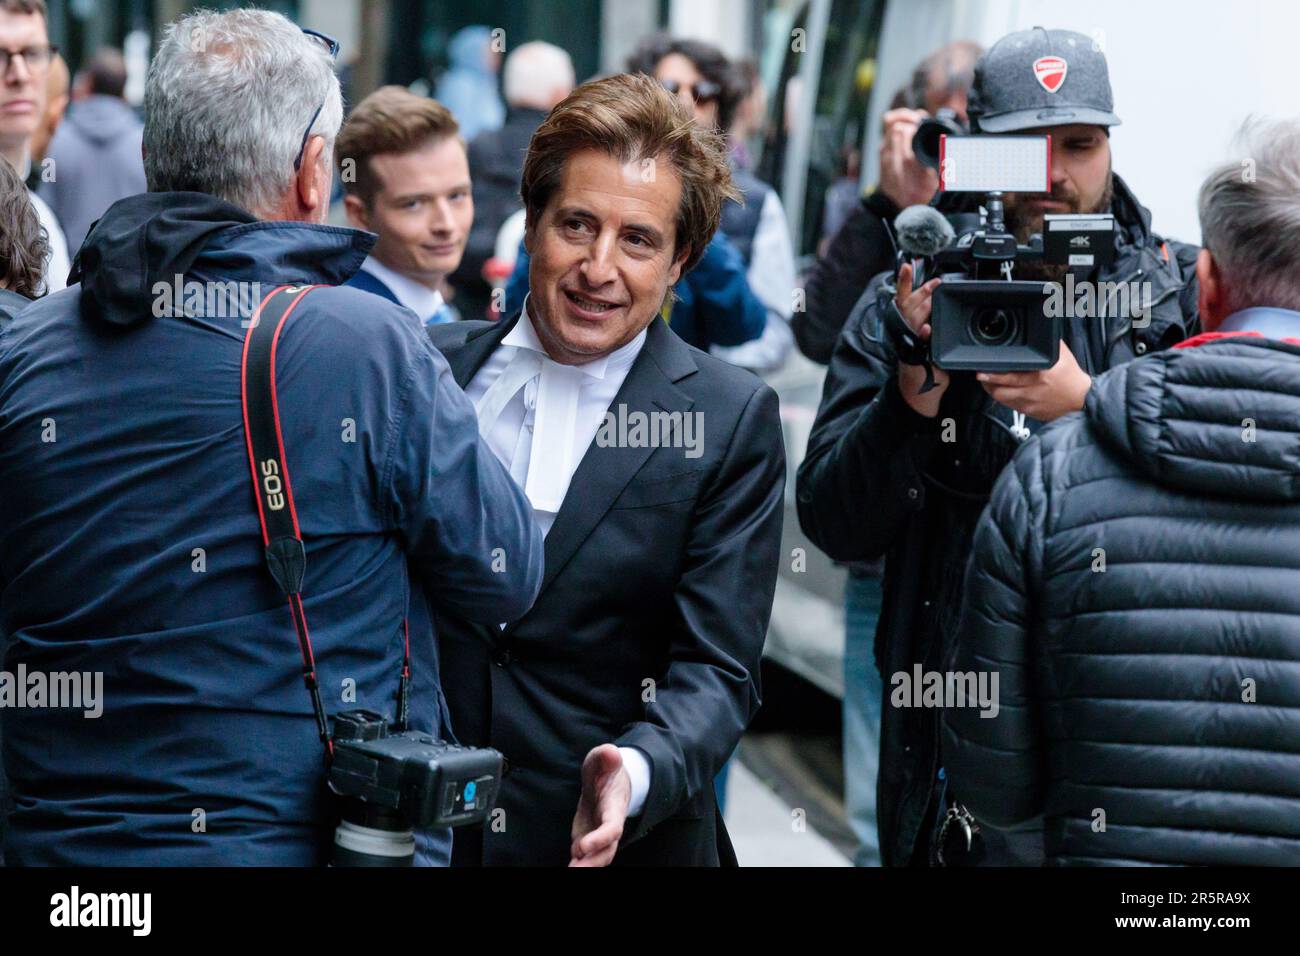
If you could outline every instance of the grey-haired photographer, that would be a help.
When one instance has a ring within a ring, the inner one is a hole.
[[[0,578],[7,670],[103,672],[103,715],[91,722],[68,710],[6,709],[3,747],[14,803],[4,849],[9,865],[317,865],[329,860],[339,812],[322,753],[335,754],[334,769],[386,781],[396,767],[424,767],[411,783],[437,790],[436,771],[466,753],[435,744],[447,728],[431,619],[435,608],[491,623],[520,617],[532,603],[542,578],[542,541],[524,496],[479,436],[473,410],[411,312],[376,295],[339,286],[356,272],[375,241],[369,233],[323,225],[330,195],[333,145],[344,115],[332,41],[263,10],[186,15],[164,31],[146,85],[144,139],[149,192],[119,200],[104,214],[79,252],[72,286],[21,311],[0,333]],[[363,856],[391,852],[394,862],[446,863],[450,831],[411,832],[410,823],[383,813],[346,820]],[[370,795],[372,808],[406,810],[406,803],[329,776],[336,793]],[[438,792],[417,819],[449,819]],[[330,737],[330,719],[350,711],[349,732]],[[460,810],[477,801],[468,785],[457,792]]]

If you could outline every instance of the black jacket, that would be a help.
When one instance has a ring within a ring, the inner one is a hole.
[[[1002,826],[1045,814],[1046,857],[1055,864],[1300,865],[1300,415],[1300,346],[1260,338],[1234,337],[1162,353],[1111,372],[1094,383],[1082,415],[1069,415],[1026,444],[1000,479],[976,533],[954,670],[997,672],[1001,709],[990,719],[967,707],[945,713],[944,760],[955,791],[978,818]]]
[[[857,310],[841,338],[829,368],[822,401],[798,475],[797,500],[801,525],[811,540],[837,561],[886,559],[884,593],[875,647],[888,701],[890,677],[919,663],[927,670],[938,670],[957,627],[963,573],[973,531],[995,479],[1019,445],[1011,433],[1011,410],[992,402],[969,374],[954,374],[935,420],[916,414],[899,394],[893,350],[868,336],[875,323],[876,302],[870,288],[868,308]],[[1150,218],[1119,178],[1115,176],[1116,258],[1101,281],[1148,280],[1152,290],[1151,315],[1138,329],[1128,317],[1069,321],[1065,340],[1086,372],[1099,372],[1184,339],[1196,329],[1195,248],[1162,240],[1150,230]],[[929,820],[941,799],[938,716],[933,710],[884,707],[877,812],[885,865],[926,864],[929,850]]]
[[[610,410],[637,412],[699,413],[704,429],[698,457],[690,449],[593,443],[586,451],[546,540],[543,588],[531,612],[505,630],[439,617],[444,682],[458,739],[500,749],[511,764],[497,803],[503,826],[456,833],[454,863],[565,865],[569,860],[571,822],[578,805],[581,761],[592,747],[609,742],[642,749],[652,768],[644,812],[628,820],[615,863],[713,865],[734,860],[711,785],[759,706],[759,665],[773,598],[779,558],[785,466],[776,394],[753,375],[693,349],[656,319]],[[463,387],[518,320],[433,326],[429,333]]]
[[[900,210],[894,202],[877,189],[859,202],[832,239],[825,253],[816,260],[806,281],[806,309],[794,312],[791,324],[798,348],[807,357],[822,364],[829,363],[837,341],[852,310],[873,276],[893,268],[896,254],[891,224]]]

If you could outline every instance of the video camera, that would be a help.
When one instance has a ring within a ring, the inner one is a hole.
[[[1003,197],[1005,193],[1050,193],[1051,136],[962,135],[949,132],[956,124],[933,121],[924,141],[913,146],[924,163],[935,153],[941,192],[984,193],[978,228],[958,236],[942,213],[929,206],[912,206],[896,217],[900,263],[913,262],[914,288],[937,276],[943,280],[933,294],[929,348],[924,360],[944,370],[1021,371],[1051,368],[1058,359],[1063,317],[1045,308],[1052,284],[1013,278],[1018,263],[1041,262],[1072,267],[1093,267],[1108,264],[1114,256],[1114,217],[1109,214],[1044,215],[1044,235],[1034,234],[1024,246],[1005,227]],[[891,328],[896,338],[914,353],[922,346],[904,325],[904,329]],[[904,320],[894,311],[893,327]]]

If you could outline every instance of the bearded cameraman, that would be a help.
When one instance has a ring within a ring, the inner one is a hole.
[[[884,595],[874,652],[885,682],[877,814],[883,864],[891,866],[1037,862],[1042,852],[1036,834],[1000,834],[986,827],[968,843],[962,837],[980,825],[963,817],[958,795],[948,793],[938,744],[939,708],[914,706],[910,696],[895,692],[914,671],[940,672],[949,657],[961,601],[961,584],[972,535],[994,481],[1023,439],[1049,421],[1081,408],[1094,374],[1197,334],[1194,247],[1163,240],[1151,230],[1150,216],[1112,169],[1108,127],[1117,125],[1105,59],[1088,36],[1038,27],[1000,39],[976,64],[969,111],[975,133],[1051,134],[1051,194],[1006,195],[1006,226],[1021,244],[1042,231],[1044,214],[1109,212],[1115,217],[1114,254],[1109,265],[1075,276],[1076,281],[1148,283],[1149,315],[1070,319],[1065,323],[1057,364],[1043,371],[998,374],[933,371],[933,386],[926,390],[927,366],[901,360],[894,340],[879,334],[879,289],[894,277],[884,273],[873,280],[837,344],[797,485],[799,520],[808,537],[836,561],[885,560]],[[931,304],[938,279],[913,287],[912,267],[900,268],[893,302],[913,333],[928,341]],[[1064,269],[1017,263],[1016,278],[1061,280]]]

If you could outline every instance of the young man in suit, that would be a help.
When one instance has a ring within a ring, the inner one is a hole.
[[[345,193],[345,207],[350,225],[376,233],[379,241],[349,285],[380,295],[413,311],[426,326],[455,320],[455,314],[441,296],[445,278],[459,266],[474,218],[467,150],[453,115],[439,103],[397,86],[385,86],[359,102],[339,134],[336,160]]]
[[[647,76],[621,75],[583,85],[555,108],[533,137],[523,173],[531,286],[522,311],[497,324],[469,322],[429,329],[478,413],[481,435],[525,490],[546,537],[544,588],[530,613],[509,627],[475,626],[447,617],[440,621],[446,687],[455,730],[463,742],[499,748],[511,763],[491,821],[479,830],[457,832],[454,863],[473,865],[735,864],[711,785],[759,706],[758,671],[779,561],[785,462],[776,394],[756,377],[684,344],[657,315],[673,284],[698,261],[718,225],[724,200],[735,195],[720,138],[696,125],[672,95]]]

